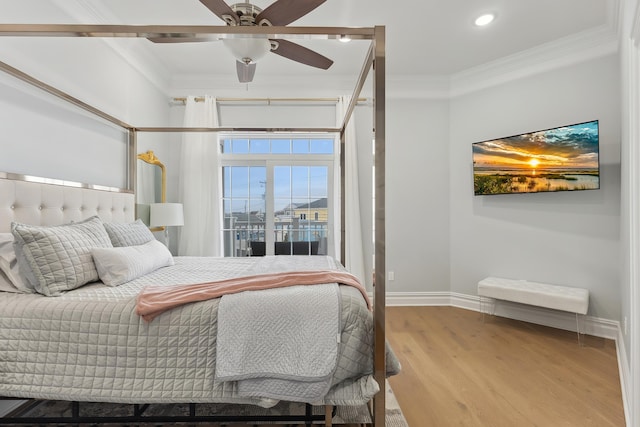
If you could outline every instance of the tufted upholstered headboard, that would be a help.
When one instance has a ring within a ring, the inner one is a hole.
[[[97,214],[104,222],[130,222],[135,220],[135,197],[133,193],[81,187],[20,180],[12,179],[10,173],[0,177],[0,233],[10,232],[10,225],[12,221],[36,225],[57,225],[81,220]]]

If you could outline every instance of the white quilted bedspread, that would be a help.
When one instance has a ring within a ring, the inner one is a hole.
[[[151,322],[146,322],[135,313],[135,298],[140,289],[147,284],[182,284],[197,283],[289,268],[303,270],[341,268],[333,259],[326,257],[295,257],[215,258],[177,257],[175,266],[167,267],[115,288],[107,287],[100,283],[87,285],[57,297],[46,297],[34,294],[13,294],[0,292],[0,396],[30,398],[129,403],[219,402],[248,403],[270,406],[277,402],[273,399],[239,397],[236,382],[215,382],[216,348],[218,299],[184,305],[160,315]],[[366,403],[379,389],[372,377],[372,318],[359,291],[349,286],[340,286],[341,310],[341,334],[337,367],[333,375],[330,391],[319,404],[358,405]],[[399,365],[392,352],[388,352],[388,373],[393,374],[399,370]]]
[[[322,398],[330,388],[332,375],[337,363],[340,329],[340,309],[339,286],[335,282],[310,286],[295,286],[226,295],[221,298],[218,313],[218,322],[216,379],[228,381],[238,381],[238,392],[244,396],[260,396],[299,402],[313,402]]]

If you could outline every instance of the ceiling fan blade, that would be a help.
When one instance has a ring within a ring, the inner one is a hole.
[[[246,64],[240,61],[236,61],[236,67],[238,79],[240,83],[245,83],[252,82],[253,78],[255,74],[256,66],[257,64],[254,63]]]
[[[321,69],[328,69],[333,64],[332,60],[316,52],[298,44],[282,39],[275,40],[270,40],[277,44],[276,48],[270,51],[274,53],[297,62]]]
[[[240,20],[238,16],[228,4],[223,0],[199,0],[205,6],[212,12],[228,24],[238,24]]]
[[[280,26],[285,26],[305,15],[324,3],[327,0],[277,0],[261,12],[256,16],[255,21],[257,25],[265,25],[260,21],[268,21],[267,25]],[[204,2],[206,0],[200,0]]]

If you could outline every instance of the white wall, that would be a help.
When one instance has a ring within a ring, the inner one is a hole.
[[[52,97],[38,89],[5,74],[0,74],[0,111],[2,115],[2,131],[3,137],[0,141],[0,171],[80,182],[90,179],[90,183],[122,188],[127,188],[126,176],[127,164],[123,161],[127,155],[127,131],[107,123]]]
[[[0,144],[3,154],[0,158],[0,171],[13,172],[118,187],[126,187],[127,161],[127,133],[120,128],[89,115],[11,77],[2,73],[0,77],[0,108],[3,118],[3,137]],[[138,126],[163,126],[168,124],[169,108],[166,95],[124,60],[115,49],[100,39],[46,39],[0,39],[0,54],[2,61],[126,123]],[[156,141],[166,140],[167,135],[156,135]]]
[[[461,96],[451,101],[450,132],[450,232],[451,291],[474,295],[478,281],[487,276],[498,276],[588,288],[591,292],[589,315],[607,319],[620,319],[620,117],[619,66],[617,56],[608,56]],[[473,196],[471,144],[475,142],[596,119],[600,121],[601,190],[590,191],[526,194],[522,195]]]
[[[449,184],[449,105],[447,100],[434,100],[391,98],[387,100],[386,119],[386,216],[387,220],[386,237],[387,272],[394,272],[395,280],[386,282],[388,292],[420,292],[449,291]]]

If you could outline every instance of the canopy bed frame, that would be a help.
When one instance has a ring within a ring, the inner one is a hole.
[[[373,118],[375,141],[375,249],[373,306],[374,350],[374,378],[380,387],[380,392],[374,397],[371,412],[374,427],[385,426],[385,381],[386,377],[385,300],[386,269],[385,262],[385,64],[385,28],[381,26],[366,28],[334,27],[305,27],[183,26],[74,25],[39,24],[0,24],[0,36],[37,37],[96,37],[100,38],[121,37],[137,38],[185,37],[201,40],[216,40],[240,36],[258,38],[280,38],[337,39],[348,35],[351,39],[370,40],[371,44],[341,125],[334,128],[235,128],[227,127],[205,128],[163,127],[140,127],[126,123],[44,82],[40,81],[5,63],[0,62],[0,70],[43,90],[126,130],[129,135],[127,189],[106,189],[116,193],[133,193],[136,187],[137,136],[139,132],[293,132],[327,132],[340,134],[341,147],[345,145],[345,131],[369,73],[373,70]],[[344,149],[342,149],[341,162],[342,228],[341,232],[342,242],[340,261],[345,264],[345,226]],[[21,181],[34,180],[29,177],[3,173],[0,178]],[[131,206],[131,199],[126,206]]]

